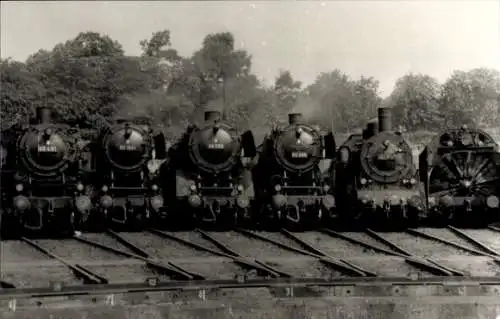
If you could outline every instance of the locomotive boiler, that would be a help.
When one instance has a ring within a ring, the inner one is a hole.
[[[111,227],[126,228],[132,228],[141,227],[152,218],[163,213],[164,202],[156,175],[151,173],[148,168],[148,163],[154,159],[164,159],[166,155],[166,146],[163,132],[153,132],[150,119],[146,117],[135,117],[127,119],[117,119],[111,124],[100,131],[93,148],[94,165],[95,170],[94,183],[96,191],[94,195],[95,201],[95,213],[93,217]]]
[[[290,113],[288,126],[273,129],[270,135],[265,138],[262,144],[258,162],[254,169],[254,177],[258,192],[259,204],[261,208],[261,217],[273,220],[278,224],[284,224],[291,227],[304,226],[320,222],[333,216],[335,208],[335,198],[333,194],[332,182],[329,178],[327,170],[322,170],[323,161],[334,158],[336,148],[333,133],[324,134],[317,128],[304,123],[302,113]]]
[[[84,167],[83,156],[83,149],[79,147],[79,139],[72,128],[68,125],[54,122],[51,108],[41,107],[37,109],[36,119],[26,126],[13,128],[3,132],[3,141],[6,154],[2,169],[2,201],[4,213],[3,223],[4,229],[22,233],[33,234],[47,233],[63,235],[73,234],[74,230],[81,226],[80,222],[91,208],[91,199],[88,193],[88,167]]]
[[[251,173],[248,165],[256,155],[256,148],[252,132],[247,131],[240,135],[235,129],[222,121],[221,112],[214,110],[208,110],[204,112],[205,122],[200,126],[190,126],[186,131],[183,137],[169,149],[168,160],[161,168],[162,179],[164,183],[165,196],[169,197],[170,211],[181,213],[172,217],[178,225],[185,221],[189,226],[193,223],[200,223],[207,226],[214,225],[219,226],[245,222],[249,220],[249,209],[255,195]]]
[[[419,165],[420,177],[423,183],[427,199],[428,210],[434,221],[444,223],[455,222],[470,226],[475,225],[479,226],[492,222],[500,220],[499,202],[500,186],[500,156],[497,145],[492,137],[482,130],[464,127],[446,130],[437,135],[424,149],[419,156]]]
[[[343,218],[359,220],[360,224],[367,223],[371,225],[381,224],[390,225],[416,223],[425,215],[424,202],[420,189],[418,177],[413,163],[412,150],[401,134],[392,130],[391,121],[391,110],[387,108],[378,108],[378,125],[372,122],[368,124],[361,137],[357,136],[340,147],[338,151],[338,158],[335,166],[336,172],[336,185],[338,196],[344,201],[338,204],[345,210]]]

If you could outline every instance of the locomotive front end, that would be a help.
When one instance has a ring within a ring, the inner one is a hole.
[[[87,191],[86,180],[78,166],[79,153],[76,144],[71,137],[67,126],[53,123],[50,108],[38,108],[37,113],[37,124],[28,127],[17,141],[13,154],[17,154],[16,168],[9,167],[12,173],[13,196],[12,200],[13,218],[18,220],[20,226],[28,232],[37,233],[45,229],[59,233],[71,232],[76,228],[81,227],[80,223],[91,208],[91,200]]]
[[[379,132],[365,140],[360,150],[360,173],[356,180],[358,204],[362,218],[370,224],[390,221],[397,225],[399,223],[418,222],[424,213],[424,203],[420,189],[419,181],[414,166],[411,148],[401,135],[392,131],[390,115],[390,109],[379,108]]]
[[[105,218],[110,224],[120,227],[136,227],[140,228],[153,216],[161,215],[165,205],[156,176],[148,170],[148,163],[152,160],[165,157],[165,140],[162,134],[153,135],[149,122],[143,123],[135,119],[117,123],[108,128],[101,136],[101,155],[98,161],[97,175],[99,188],[96,205],[98,209],[97,215]]]
[[[189,159],[197,173],[191,175],[183,173],[182,184],[188,187],[187,195],[183,187],[178,183],[178,197],[185,197],[189,206],[193,209],[195,217],[198,221],[209,224],[233,224],[243,222],[249,218],[249,209],[255,195],[250,171],[244,165],[246,159],[255,157],[255,145],[251,133],[247,132],[239,137],[234,129],[228,125],[221,122],[221,113],[217,111],[205,111],[205,125],[191,132],[188,143]]]
[[[428,205],[431,216],[435,221],[443,223],[456,222],[466,226],[478,225],[480,226],[500,220],[499,198],[500,192],[500,156],[495,142],[492,137],[483,131],[476,129],[472,129],[465,127],[458,129],[452,129],[442,133],[430,144],[425,148],[420,157],[420,168],[426,191],[428,195]]]
[[[305,124],[301,113],[290,113],[288,126],[280,130],[273,132],[269,146],[261,155],[262,160],[256,174],[260,174],[265,189],[270,202],[270,217],[293,227],[319,223],[324,220],[331,218],[334,213],[336,205],[328,173],[321,169],[320,162],[327,158],[326,153],[333,155],[335,148],[335,143],[332,133],[324,137],[318,128]]]

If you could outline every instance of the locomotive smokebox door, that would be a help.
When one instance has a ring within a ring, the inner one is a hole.
[[[51,123],[53,114],[52,113],[52,109],[49,107],[37,107],[36,112],[36,118],[37,124]]]
[[[330,159],[334,159],[336,155],[336,144],[334,136],[332,132],[330,132],[324,136],[324,142],[325,154],[325,158]]]
[[[288,116],[288,120],[290,125],[300,123],[303,121],[303,114],[301,113],[290,113]]]
[[[206,123],[216,123],[221,121],[221,116],[222,118],[221,112],[216,110],[211,110],[209,111],[205,111],[204,114],[204,118]]]
[[[252,132],[248,130],[243,134],[242,135],[242,147],[244,152],[244,156],[247,157],[252,158],[256,156],[257,155],[257,151],[253,134]]]
[[[392,130],[392,109],[390,108],[379,108],[378,111],[379,132],[387,132]]]

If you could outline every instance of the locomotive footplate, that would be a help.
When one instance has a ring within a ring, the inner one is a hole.
[[[146,200],[145,196],[141,195],[131,195],[127,197],[113,197],[113,203],[111,207],[106,210],[106,216],[109,222],[114,226],[140,226],[148,217],[148,213],[146,205]]]
[[[472,224],[476,223],[480,224],[488,223],[494,220],[496,216],[500,213],[498,202],[498,198],[495,196],[491,196],[486,199],[471,196],[469,197],[465,197],[445,195],[446,196],[437,197],[431,196],[429,199],[429,203],[431,215],[431,219],[440,219],[444,222],[452,220],[462,223]],[[469,218],[474,214],[475,218],[473,219]]]
[[[331,218],[335,207],[335,199],[331,194],[319,195],[296,195],[274,194],[272,202],[272,217],[280,221],[294,225],[316,223],[322,221],[322,220]]]
[[[68,229],[70,230],[74,228],[74,221],[75,213],[74,198],[68,196],[62,197],[28,197],[21,195],[19,195],[14,198],[13,213],[14,218],[18,217],[19,225],[26,232],[34,231],[36,232],[44,230],[48,231],[60,229]]]

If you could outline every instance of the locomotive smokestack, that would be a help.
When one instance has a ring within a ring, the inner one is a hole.
[[[52,109],[48,107],[37,107],[36,112],[36,120],[38,124],[47,123],[51,123],[52,121]]]
[[[289,113],[288,116],[288,121],[291,126],[291,124],[295,124],[301,122],[302,122],[303,118],[303,114],[301,113]]]
[[[378,108],[378,120],[379,132],[390,131],[392,130],[392,117],[391,110],[390,108],[380,107],[382,108]]]
[[[205,121],[206,122],[220,122],[221,118],[221,112],[212,110],[213,111],[205,111],[204,115]]]

